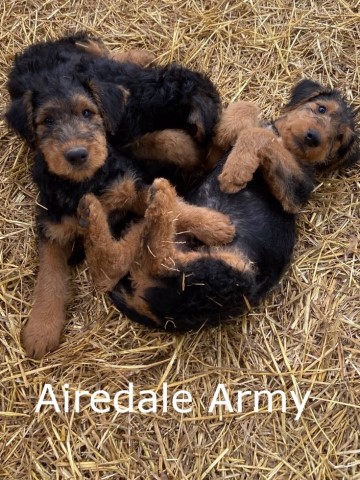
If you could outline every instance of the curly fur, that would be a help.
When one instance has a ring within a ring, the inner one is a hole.
[[[249,306],[257,305],[271,288],[276,285],[290,262],[296,238],[295,227],[296,215],[285,210],[280,200],[274,196],[274,184],[279,183],[296,205],[303,205],[309,200],[317,169],[332,168],[353,164],[359,160],[359,141],[356,129],[354,112],[346,103],[338,91],[326,88],[316,82],[305,80],[296,85],[281,117],[270,125],[275,130],[274,139],[279,135],[291,155],[291,164],[277,164],[278,158],[273,152],[266,155],[272,163],[272,169],[256,168],[245,187],[232,194],[222,191],[219,180],[231,153],[226,154],[202,183],[186,196],[187,202],[200,206],[210,207],[229,216],[236,228],[235,238],[230,244],[217,248],[207,248],[189,243],[178,243],[173,229],[171,236],[163,236],[163,245],[172,245],[172,251],[162,252],[164,248],[158,240],[158,249],[152,247],[152,253],[163,266],[161,273],[153,269],[150,255],[145,246],[140,253],[142,268],[133,267],[111,292],[111,297],[120,310],[134,320],[155,327],[184,330],[222,321],[242,312]],[[319,126],[321,142],[308,142],[307,133],[314,124]],[[153,230],[160,230],[167,218],[158,216]],[[237,132],[241,131],[244,123],[243,118],[238,118]],[[238,169],[243,168],[242,157],[237,157]],[[162,185],[163,189],[170,191],[170,187]],[[257,129],[258,135],[262,135],[262,129]],[[301,147],[301,143],[306,141],[306,146]],[[302,112],[311,110],[306,116]],[[235,266],[238,258],[240,267]],[[269,171],[273,174],[269,181]]]
[[[216,89],[206,76],[176,65],[161,67],[145,67],[131,62],[147,62],[150,57],[142,55],[121,56],[121,62],[116,61],[116,56],[108,53],[99,39],[81,33],[54,41],[40,43],[29,47],[15,59],[7,84],[11,100],[6,115],[7,122],[35,151],[33,176],[40,193],[37,221],[40,247],[40,267],[33,309],[23,332],[23,342],[28,355],[38,358],[57,346],[65,319],[65,304],[70,265],[82,259],[81,248],[82,229],[76,220],[76,211],[81,197],[86,194],[104,195],[107,213],[118,208],[134,212],[125,220],[135,221],[142,202],[146,197],[147,183],[160,173],[180,185],[184,181],[180,170],[159,161],[136,162],[126,144],[146,133],[162,129],[175,128],[186,132],[200,145],[206,145],[210,138],[219,113],[220,103]],[[127,191],[129,182],[134,193],[131,198],[124,198],[118,203],[111,196],[111,188],[117,193],[119,184]],[[118,235],[129,223],[116,216],[112,216],[115,231]],[[233,236],[233,228],[226,217],[222,226]],[[213,237],[209,228],[205,232],[212,242]]]

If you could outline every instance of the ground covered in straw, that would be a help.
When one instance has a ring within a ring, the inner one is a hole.
[[[282,282],[264,306],[224,327],[177,336],[150,331],[125,319],[93,288],[85,266],[74,272],[74,299],[68,311],[68,322],[60,349],[40,362],[27,360],[20,344],[20,330],[28,315],[38,263],[34,231],[34,210],[37,194],[30,177],[31,157],[26,147],[1,123],[1,164],[0,219],[1,223],[0,314],[0,478],[9,479],[274,479],[360,479],[359,436],[360,372],[359,221],[359,168],[333,175],[320,183],[309,206],[302,212],[298,222],[299,239],[293,263]],[[1,3],[0,56],[1,101],[4,106],[8,99],[5,87],[7,71],[15,53],[33,41],[54,38],[71,29],[85,29],[102,36],[110,48],[142,47],[153,51],[160,62],[179,61],[188,66],[208,72],[221,91],[224,103],[241,98],[256,101],[268,117],[276,114],[294,81],[306,76],[341,88],[348,99],[359,106],[359,3],[355,0],[248,1],[124,0],[50,0],[7,0]],[[192,412],[180,414],[171,407],[164,413],[160,404],[156,413],[95,413],[89,405],[89,397],[81,397],[80,412],[56,413],[50,404],[37,413],[33,412],[44,383],[51,383],[60,401],[60,392],[69,390],[72,398],[76,390],[107,390],[110,396],[134,382],[137,403],[139,389],[160,390],[166,381],[170,395],[182,388],[193,394]],[[237,390],[284,390],[288,401],[286,413],[281,411],[280,396],[275,399],[272,413],[267,412],[263,402],[257,413],[251,396],[244,400],[244,412],[228,412],[223,406],[210,413],[208,409],[218,383],[226,384],[232,394]],[[308,389],[312,392],[299,421],[295,420],[296,410],[289,391],[304,397]]]

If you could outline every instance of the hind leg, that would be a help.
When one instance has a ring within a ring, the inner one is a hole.
[[[180,249],[177,243],[177,231],[179,212],[179,207],[178,198],[174,189],[166,179],[156,179],[151,188],[151,199],[148,207],[145,213],[145,222],[143,234],[143,239],[142,254],[140,258],[141,271],[151,276],[169,273],[173,271],[177,271],[182,264],[201,258],[205,254],[195,251],[185,252]],[[213,211],[209,208],[210,219]]]
[[[143,241],[141,264],[145,263],[140,267],[144,267],[148,274],[155,275],[159,273],[165,268],[175,268],[176,246],[176,225],[177,219],[176,215],[177,203],[177,198],[176,191],[166,179],[156,179],[153,184],[150,190],[150,198],[149,205],[145,213],[145,219]]]
[[[177,201],[173,204],[174,216],[178,219],[177,224],[178,231],[182,232],[187,231],[193,235],[205,244],[209,246],[229,243],[233,240],[235,233],[235,228],[228,216],[222,213],[212,209],[189,204],[177,196]],[[108,214],[111,210],[120,209],[134,212],[143,217],[149,204],[150,195],[148,186],[137,187],[135,179],[128,175],[123,180],[114,182],[105,193],[100,196],[101,204]]]
[[[116,241],[112,236],[108,223],[106,214],[99,201],[94,195],[88,194],[81,199],[78,209],[78,215],[80,226],[85,229],[85,249],[88,265],[95,284],[102,291],[110,291],[116,284],[128,271],[135,258],[140,246],[140,241],[143,229],[143,222],[132,225],[129,229],[123,236],[120,241]]]

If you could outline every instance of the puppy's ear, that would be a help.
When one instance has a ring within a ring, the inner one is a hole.
[[[103,118],[106,130],[112,134],[114,134],[123,117],[124,112],[128,97],[130,92],[123,87],[109,82],[99,82],[94,80],[90,80],[87,85],[91,92]]]
[[[188,118],[188,122],[190,126],[190,135],[194,137],[199,143],[205,143],[209,141],[212,135],[214,127],[219,117],[220,111],[220,103],[213,99],[200,94],[197,94],[191,101],[192,106],[190,114]]]
[[[338,165],[342,167],[350,167],[356,163],[360,160],[360,150],[359,139],[354,131],[350,140],[347,144],[342,145],[337,153]]]
[[[331,89],[327,88],[324,86],[316,82],[311,80],[305,79],[296,84],[291,91],[290,98],[289,102],[285,105],[284,109],[285,111],[297,108],[300,105],[305,103],[318,96],[323,94],[327,94],[331,93]]]
[[[13,129],[23,138],[30,144],[32,144],[34,140],[33,113],[32,94],[31,90],[27,90],[19,99],[13,100],[10,106],[5,115],[6,120],[9,126]]]

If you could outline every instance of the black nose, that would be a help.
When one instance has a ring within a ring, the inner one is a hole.
[[[78,166],[83,165],[87,160],[88,156],[88,152],[86,148],[81,147],[79,148],[73,148],[67,151],[65,155],[67,161],[73,165]]]
[[[311,147],[315,147],[319,146],[321,142],[321,138],[320,133],[313,129],[309,129],[304,139],[306,144]]]

